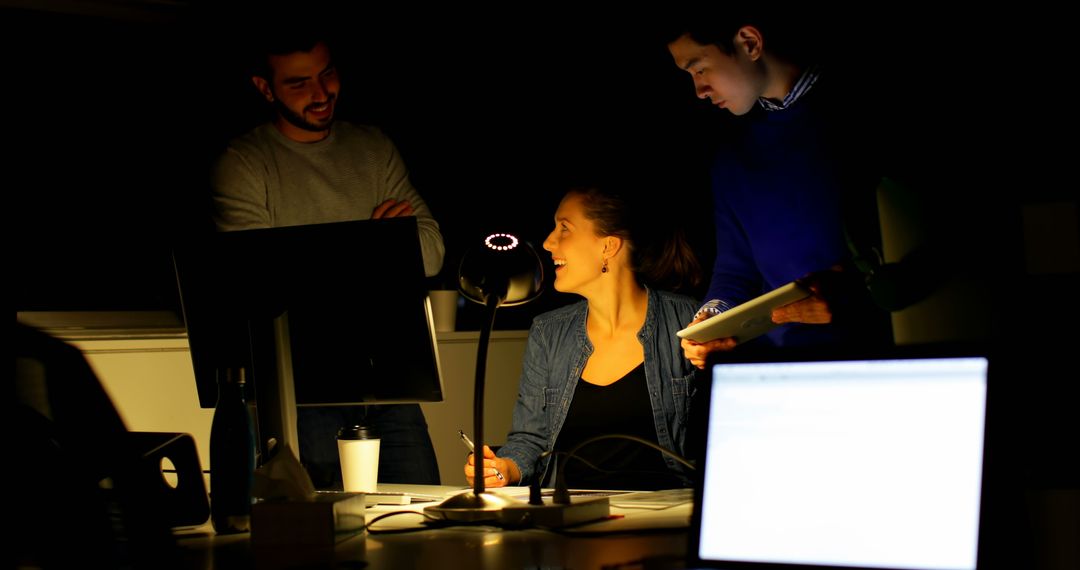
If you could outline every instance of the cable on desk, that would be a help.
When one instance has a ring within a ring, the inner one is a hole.
[[[492,529],[501,530],[500,526],[493,526],[488,522],[469,523],[460,521],[449,521],[445,519],[434,517],[423,512],[417,511],[405,510],[403,511],[394,511],[380,514],[365,524],[363,528],[371,535],[390,534],[401,534],[431,530],[440,528],[459,527],[484,527],[489,530]],[[393,516],[406,514],[421,515],[425,520],[425,526],[378,530],[371,527],[381,520]]]
[[[373,535],[382,534],[400,534],[427,530],[431,530],[427,527],[410,527],[394,529],[376,530],[371,526],[383,519],[393,516],[406,514],[419,515],[432,521],[440,520],[420,511],[402,510],[404,511],[394,511],[381,514],[372,519],[364,525],[364,530]]]
[[[637,436],[622,434],[606,434],[592,437],[579,443],[568,452],[549,450],[541,454],[536,461],[538,466],[541,459],[549,455],[560,455],[566,453],[566,461],[559,462],[556,466],[554,502],[560,504],[570,504],[570,499],[564,473],[566,463],[571,459],[581,461],[593,469],[602,472],[611,472],[606,470],[600,469],[578,456],[578,451],[587,446],[596,442],[608,439],[623,439],[635,442],[658,451],[668,456],[692,470],[697,469],[693,463],[675,452],[650,441]],[[540,504],[539,483],[534,481],[530,488],[530,504]]]
[[[583,458],[575,456],[571,456],[570,452],[564,451],[548,450],[540,454],[535,463],[537,468],[545,457],[552,456],[558,459],[563,457],[568,460],[571,458],[575,459],[594,471],[606,474],[611,474],[616,472],[600,468],[591,462]],[[543,477],[535,477],[533,482],[530,485],[530,493],[529,504],[536,505],[542,505],[541,488]],[[557,461],[556,466],[558,472],[561,461]],[[554,492],[549,492],[545,495],[552,496]]]

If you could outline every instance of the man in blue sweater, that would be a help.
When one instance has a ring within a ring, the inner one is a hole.
[[[694,317],[698,322],[793,280],[801,280],[814,292],[810,297],[775,310],[771,320],[785,325],[752,342],[782,346],[891,342],[886,313],[873,305],[862,282],[863,276],[849,264],[850,219],[877,222],[873,193],[880,175],[862,151],[870,142],[853,129],[860,120],[849,96],[841,102],[828,72],[800,58],[808,52],[789,49],[780,40],[791,40],[759,16],[715,14],[698,30],[688,26],[667,44],[677,66],[691,74],[697,96],[737,116],[722,142],[712,172],[717,248],[712,277],[705,304]],[[683,339],[684,354],[701,369],[709,352],[732,350],[737,342],[732,337],[701,343]]]

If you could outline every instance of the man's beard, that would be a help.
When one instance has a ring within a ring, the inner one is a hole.
[[[333,121],[333,115],[323,124],[315,124],[305,120],[303,116],[294,112],[281,102],[279,98],[275,97],[273,103],[276,109],[285,120],[296,127],[307,131],[316,132],[321,132],[329,130]],[[336,97],[330,94],[327,99],[326,103],[332,103]]]

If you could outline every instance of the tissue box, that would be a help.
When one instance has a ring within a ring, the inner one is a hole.
[[[356,493],[320,493],[310,501],[283,500],[265,501],[253,504],[251,522],[251,543],[256,548],[273,548],[285,546],[333,546],[337,543],[363,531],[365,522],[365,495]]]

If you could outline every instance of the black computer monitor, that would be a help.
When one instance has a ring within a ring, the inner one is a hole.
[[[216,370],[244,366],[256,401],[260,449],[266,453],[268,441],[289,442],[296,453],[295,407],[442,401],[442,383],[415,218],[410,217],[238,231],[197,236],[174,248],[173,255],[201,407],[214,407],[217,396]]]

